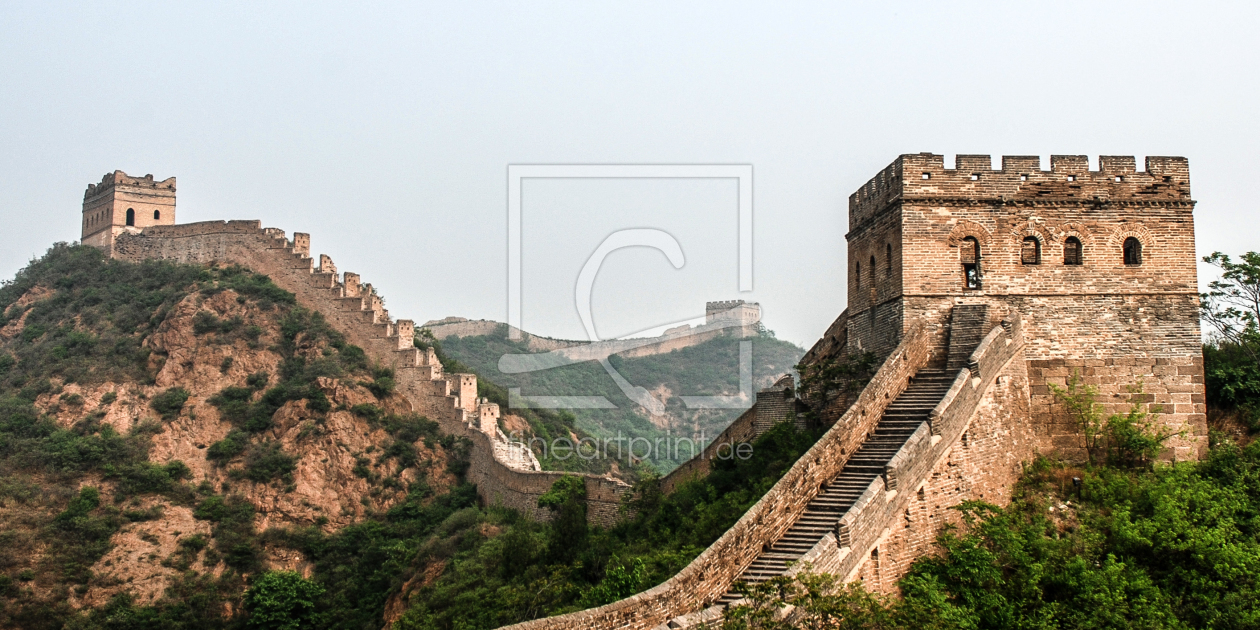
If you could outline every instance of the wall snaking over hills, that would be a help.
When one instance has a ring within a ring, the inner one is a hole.
[[[495,443],[473,422],[483,401],[478,398],[475,374],[445,374],[433,351],[414,348],[414,323],[409,320],[392,320],[376,290],[352,272],[339,273],[330,257],[321,255],[318,268],[310,255],[310,235],[295,232],[291,242],[280,229],[262,228],[260,221],[215,221],[154,227],[118,236],[112,256],[124,260],[162,259],[203,264],[215,262],[240,265],[271,278],[279,286],[295,294],[300,305],[322,314],[349,342],[362,348],[371,359],[395,370],[398,391],[406,396],[416,411],[437,422],[445,432],[470,438],[473,444],[468,479],[477,484],[479,496],[489,504],[499,504],[519,510],[541,520],[550,519],[550,511],[537,507],[537,498],[549,490],[552,484],[567,473],[517,469],[495,457]],[[618,517],[622,498],[630,486],[613,478],[583,475],[587,487],[588,518],[592,523],[610,525]]]

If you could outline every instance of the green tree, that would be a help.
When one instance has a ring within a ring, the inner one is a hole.
[[[575,558],[584,547],[589,533],[586,518],[586,494],[585,483],[582,477],[567,475],[555,481],[549,491],[539,497],[537,506],[550,509],[554,515],[549,530],[548,553],[556,562],[567,562]]]
[[[249,615],[248,626],[252,628],[265,628],[269,630],[293,630],[310,627],[316,622],[316,601],[324,594],[324,588],[317,583],[304,579],[295,571],[272,571],[261,575],[245,593],[243,604]]]
[[[1253,430],[1260,428],[1260,330],[1257,326],[1260,321],[1260,253],[1248,252],[1236,262],[1225,254],[1216,251],[1202,260],[1222,269],[1222,278],[1209,283],[1209,292],[1201,294],[1202,318],[1212,331],[1212,339],[1204,348],[1207,403],[1219,408],[1239,410]]]
[[[1095,455],[1098,451],[1104,434],[1105,423],[1102,405],[1097,402],[1097,387],[1082,384],[1079,371],[1072,371],[1064,388],[1052,383],[1047,384],[1055,398],[1064,406],[1067,412],[1075,421],[1081,433],[1088,461],[1091,466],[1095,464]]]
[[[1210,283],[1208,292],[1201,294],[1202,317],[1214,330],[1219,339],[1238,346],[1251,358],[1253,363],[1260,364],[1260,261],[1260,253],[1250,252],[1243,254],[1237,263],[1228,256],[1218,251],[1202,259],[1222,270],[1221,278]]]

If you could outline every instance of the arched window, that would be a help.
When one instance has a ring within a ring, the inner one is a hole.
[[[1064,243],[1064,265],[1083,265],[1082,245],[1080,241],[1077,237],[1067,237]]]
[[[1123,257],[1125,265],[1142,265],[1142,244],[1136,237],[1127,237],[1123,243]]]
[[[878,280],[877,266],[877,262],[875,256],[871,254],[870,259],[870,271],[872,279],[871,286],[874,287]]]
[[[153,219],[156,220],[160,220],[160,210],[154,210],[153,215]]]
[[[855,272],[854,270],[855,284],[857,289],[862,289],[862,276],[860,262],[855,263]]]
[[[969,289],[978,289],[982,288],[981,253],[980,244],[976,238],[970,236],[963,239],[960,245],[960,257],[964,273],[965,287]]]
[[[134,209],[129,208],[126,213],[126,226],[135,226],[135,213]]]
[[[1023,239],[1021,249],[1021,263],[1027,265],[1034,265],[1041,263],[1040,241],[1031,235]]]
[[[891,244],[886,243],[885,254],[885,277],[893,277],[892,253]]]

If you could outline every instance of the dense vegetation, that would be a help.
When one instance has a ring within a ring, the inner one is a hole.
[[[751,459],[715,460],[713,473],[708,478],[686,484],[670,496],[660,496],[651,480],[640,481],[637,516],[610,530],[587,527],[582,484],[576,477],[562,479],[539,503],[555,513],[552,523],[528,521],[515,512],[467,506],[412,541],[411,569],[423,575],[433,570],[434,579],[413,591],[410,606],[396,628],[489,628],[608,603],[658,584],[676,573],[731,526],[769,488],[814,441],[815,435],[799,432],[785,422],[756,441]],[[342,557],[350,562],[353,553]]]
[[[713,439],[740,414],[743,410],[687,409],[679,396],[731,395],[739,393],[739,345],[733,337],[719,337],[691,347],[651,356],[626,358],[614,355],[608,360],[627,381],[655,393],[670,392],[665,404],[666,427],[659,418],[655,422],[623,393],[598,363],[588,362],[524,374],[506,374],[497,370],[500,356],[530,352],[526,343],[508,340],[506,325],[491,335],[447,338],[440,345],[446,354],[468,366],[490,385],[485,395],[506,404],[506,387],[519,387],[524,394],[603,396],[617,405],[618,409],[577,409],[557,414],[564,422],[547,425],[545,409],[529,419],[534,433],[548,442],[555,437],[567,437],[555,430],[566,425],[598,438],[645,438],[649,443],[669,435]],[[774,338],[771,332],[752,339],[753,376],[758,388],[769,384],[769,380],[791,371],[804,352],[797,346]],[[660,452],[646,462],[663,475],[691,457],[686,447],[679,452]],[[546,469],[571,470],[583,460],[573,457],[565,461],[543,456],[551,453],[538,453]],[[622,463],[629,463],[626,451]]]
[[[941,555],[918,560],[899,584],[902,597],[895,599],[872,594],[857,584],[838,585],[833,576],[808,574],[799,579],[778,579],[748,590],[753,604],[727,611],[724,629],[829,628],[916,629],[1099,628],[1260,628],[1260,443],[1244,432],[1239,442],[1214,429],[1208,459],[1156,467],[1151,461],[1169,435],[1159,431],[1148,410],[1136,404],[1125,414],[1103,415],[1095,399],[1097,393],[1074,378],[1053,393],[1079,423],[1092,464],[1082,469],[1043,459],[1028,468],[1006,509],[975,501],[959,506],[966,526],[941,536]],[[1204,347],[1207,399],[1215,427],[1231,416],[1240,419],[1253,434],[1260,425],[1260,254],[1252,251],[1236,261],[1218,252],[1204,258],[1224,272],[1202,297],[1204,320],[1212,337]],[[799,614],[786,621],[778,614],[785,603],[795,605]],[[1082,481],[1074,491],[1073,477]]]
[[[1207,395],[1209,403],[1218,411],[1238,419],[1252,432],[1260,430],[1260,322],[1260,253],[1248,252],[1236,261],[1217,251],[1203,260],[1221,269],[1223,277],[1209,284],[1209,291],[1202,296],[1204,319],[1212,336],[1204,347]]]
[[[967,525],[942,537],[943,555],[921,559],[899,583],[903,597],[896,600],[872,595],[854,584],[836,594],[827,592],[835,580],[821,575],[797,581],[782,579],[753,590],[755,606],[729,612],[726,628],[943,628],[1004,630],[1011,628],[1256,628],[1260,620],[1260,441],[1243,448],[1227,442],[1214,445],[1207,461],[1150,469],[1107,466],[1073,471],[1043,459],[1026,472],[1013,503],[1004,509],[977,502],[961,506]],[[789,625],[774,621],[772,613],[783,603],[793,603],[806,611],[806,618]],[[1079,494],[1073,492],[1072,476],[1083,478]]]

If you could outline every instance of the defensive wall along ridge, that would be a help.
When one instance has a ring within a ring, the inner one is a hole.
[[[322,254],[316,267],[310,253],[310,235],[296,232],[289,241],[282,230],[261,227],[260,221],[215,221],[175,225],[159,225],[121,233],[112,244],[112,256],[125,260],[163,259],[187,263],[235,263],[270,277],[280,287],[295,294],[300,305],[321,313],[349,342],[363,348],[370,359],[395,370],[397,389],[418,412],[437,422],[445,432],[469,438],[473,444],[468,475],[485,503],[513,508],[540,520],[550,520],[551,511],[537,507],[537,500],[559,477],[575,474],[543,471],[527,446],[509,441],[498,428],[499,407],[478,397],[475,374],[446,374],[433,351],[414,347],[414,323],[409,320],[391,320],[378,292],[353,272],[339,273],[331,258]],[[587,492],[588,520],[593,524],[610,525],[618,519],[622,496],[629,490],[629,485],[610,477],[583,475]]]
[[[756,403],[700,454],[661,482],[666,490],[705,473],[717,450],[750,439],[807,405],[828,430],[736,524],[678,574],[657,587],[603,607],[514,625],[512,629],[681,628],[711,625],[738,595],[731,588],[736,581],[755,582],[813,567],[888,593],[913,560],[929,552],[942,527],[960,520],[951,507],[970,499],[1006,504],[1024,462],[1043,452],[1080,457],[1080,432],[1055,404],[1048,384],[1063,384],[1074,373],[1099,390],[1106,412],[1121,412],[1134,401],[1162,406],[1161,422],[1179,432],[1165,455],[1175,459],[1196,459],[1207,445],[1188,161],[1183,158],[1148,157],[1142,172],[1133,158],[1103,156],[1093,172],[1084,156],[1053,156],[1049,171],[1041,171],[1038,157],[1006,156],[996,171],[989,156],[958,155],[956,168],[945,169],[942,155],[903,154],[849,198],[847,307],[801,362],[808,365],[869,352],[884,361],[855,401],[806,392],[800,401],[788,382],[760,391]],[[235,262],[270,276],[308,307],[319,311],[375,360],[396,367],[400,391],[446,430],[474,441],[471,478],[487,503],[499,503],[546,520],[536,501],[562,473],[539,472],[531,453],[514,448],[497,430],[498,408],[477,399],[475,375],[444,375],[435,356],[412,347],[412,322],[390,320],[374,290],[349,272],[340,277],[327,256],[314,268],[307,235],[261,229],[257,221],[123,228],[109,245],[116,257]],[[628,487],[610,478],[586,476],[590,522],[611,524]],[[1135,396],[1125,388],[1140,381],[1146,392]]]
[[[1019,474],[1019,462],[1032,456],[1035,445],[1031,439],[1012,439],[1027,422],[1027,406],[1004,407],[1005,398],[1027,398],[1020,317],[1014,314],[987,335],[930,416],[863,493],[860,502],[842,516],[835,532],[824,536],[797,567],[808,565],[853,579],[872,579],[878,588],[887,588],[913,559],[924,552],[950,517],[946,509],[968,498],[986,498],[997,503],[1009,498],[1010,482]],[[557,630],[609,628],[682,628],[706,625],[719,619],[722,607],[715,605],[766,549],[781,539],[801,516],[811,501],[844,469],[849,460],[875,430],[888,407],[934,359],[923,326],[912,326],[853,404],[785,476],[728,531],[674,577],[652,589],[606,606],[509,626],[515,630]],[[968,471],[968,480],[960,484],[950,469],[962,457],[989,465]],[[952,493],[931,493],[933,485],[954,484]],[[977,427],[987,433],[980,441],[967,437]]]
[[[674,350],[695,346],[720,336],[729,335],[741,338],[758,336],[761,317],[760,304],[737,300],[706,302],[706,323],[695,326],[684,324],[665,330],[660,336],[601,340],[592,342],[549,338],[514,329],[503,323],[487,320],[469,320],[458,316],[427,322],[419,327],[440,340],[450,337],[485,336],[510,331],[518,333],[531,352],[550,352],[550,357],[531,357],[523,361],[537,367],[540,361],[551,367],[572,363],[605,359],[614,354],[624,357],[641,357],[668,353]]]

